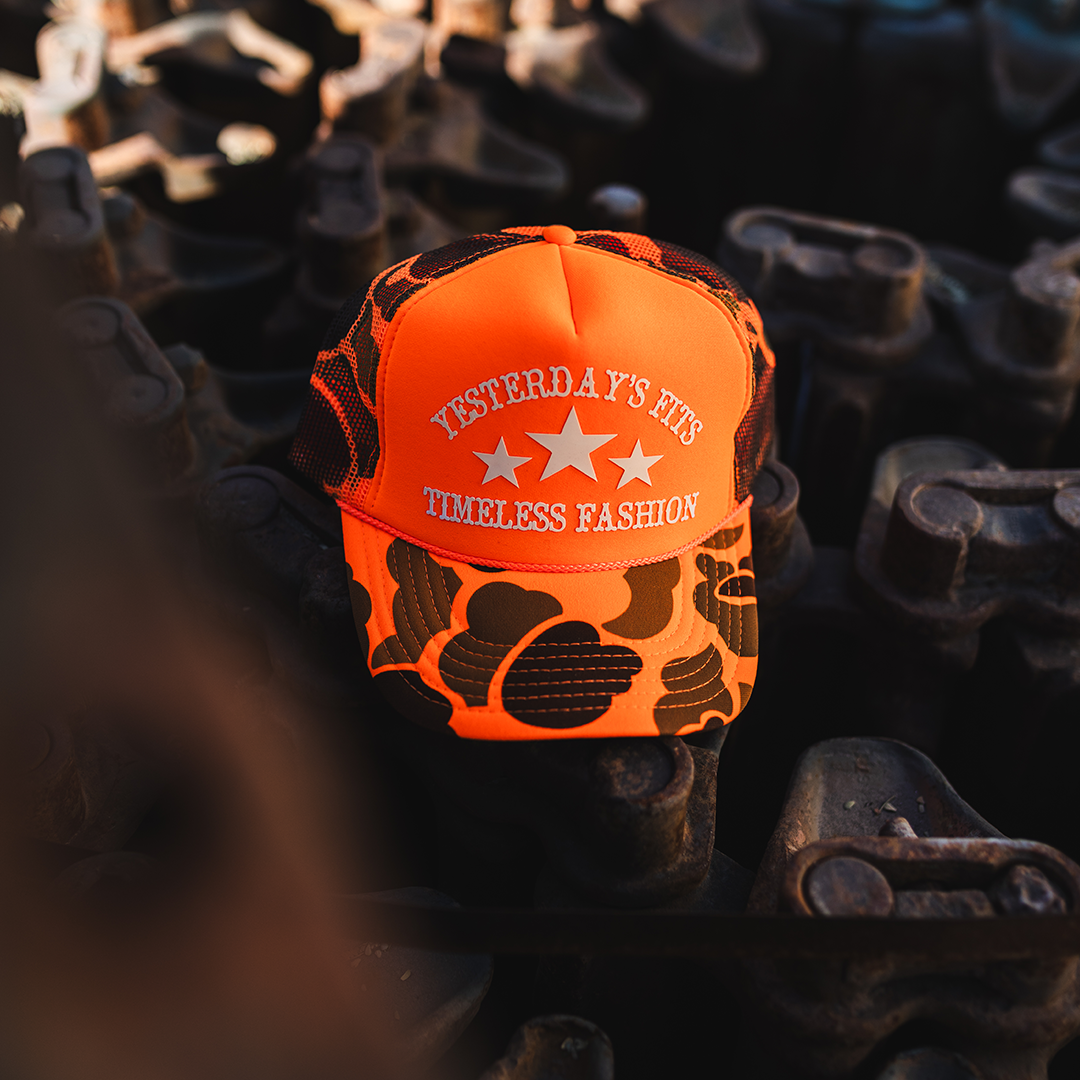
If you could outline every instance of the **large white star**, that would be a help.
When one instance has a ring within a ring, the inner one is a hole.
[[[510,481],[515,487],[519,487],[514,470],[532,459],[530,456],[518,457],[509,455],[503,437],[500,438],[494,453],[472,452],[484,462],[488,468],[481,484],[485,484],[498,477],[502,477]]]
[[[641,443],[639,438],[629,458],[610,458],[611,461],[623,470],[623,474],[616,488],[620,488],[633,479],[640,479],[651,487],[651,480],[648,469],[657,463],[664,455],[647,456],[643,454]]]
[[[560,433],[525,433],[550,451],[550,457],[540,479],[544,480],[568,467],[573,467],[586,476],[595,481],[596,477],[590,454],[616,437],[618,433],[587,435],[582,432],[575,408],[572,406]]]

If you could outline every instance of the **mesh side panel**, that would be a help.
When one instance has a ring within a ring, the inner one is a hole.
[[[632,254],[630,248],[624,239],[619,234],[611,233],[590,233],[580,237],[579,242],[584,245],[597,248],[629,258],[641,257]]]
[[[379,441],[375,398],[378,366],[387,329],[403,303],[432,282],[497,251],[523,243],[538,242],[538,233],[504,232],[472,236],[399,263],[380,274],[365,291],[351,296],[336,316],[316,360],[309,395],[289,457],[293,464],[330,494],[348,501],[365,479],[372,477],[379,457]]]
[[[716,291],[731,293],[741,302],[746,302],[749,298],[739,283],[713,262],[697,253],[679,246],[660,241],[658,245],[662,252],[661,260],[663,265],[673,272],[695,278]]]
[[[307,400],[301,422],[305,435],[303,442],[294,445],[291,458],[295,466],[327,490],[336,490],[344,483],[352,463],[352,453],[344,429],[332,404],[321,394],[313,390]]]
[[[741,503],[749,494],[754,480],[767,457],[772,443],[774,422],[774,377],[775,367],[759,344],[754,353],[754,392],[749,406],[735,434],[736,462],[736,500]]]
[[[368,287],[355,291],[345,302],[335,316],[322,341],[320,352],[332,350],[343,337],[356,320],[360,313],[368,293]]]
[[[578,234],[577,243],[594,247],[646,263],[671,275],[698,283],[718,298],[733,314],[744,330],[753,353],[754,386],[751,401],[735,435],[736,498],[740,502],[746,498],[772,444],[774,421],[774,357],[765,340],[760,315],[753,303],[739,284],[710,260],[697,253],[675,245],[635,234],[596,231]]]

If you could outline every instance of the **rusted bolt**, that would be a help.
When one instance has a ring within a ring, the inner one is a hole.
[[[1005,470],[1005,464],[989,451],[978,444],[962,438],[918,436],[893,443],[877,456],[871,487],[871,499],[887,509],[891,507],[899,484],[908,477],[920,472],[939,471],[965,471],[978,469]],[[757,538],[755,533],[755,564]]]
[[[64,323],[64,329],[73,343],[84,348],[99,348],[109,345],[115,340],[120,328],[120,317],[114,309],[101,305],[89,305],[80,307],[71,313]]]
[[[797,242],[793,233],[776,223],[764,220],[752,221],[738,232],[738,254],[748,273],[740,276],[740,280],[749,282],[767,277],[776,262],[794,251]]]
[[[751,207],[736,212],[726,221],[719,262],[732,271],[759,303],[766,323],[783,338],[809,334],[853,360],[872,363],[893,362],[910,355],[929,334],[931,327],[921,292],[927,261],[923,249],[906,234],[871,226],[767,207]]]
[[[640,870],[667,862],[681,845],[686,825],[688,802],[694,780],[694,759],[681,739],[613,739],[599,748],[592,762],[592,825],[595,839],[609,855],[622,864]]]
[[[807,897],[814,911],[824,916],[887,916],[892,913],[894,905],[893,891],[882,873],[864,860],[851,857],[837,857],[818,864],[810,870],[805,886]]]
[[[150,375],[140,374],[132,374],[117,381],[110,392],[107,407],[108,416],[115,423],[121,426],[130,426],[142,424],[151,419],[167,400],[167,389],[163,381]]]
[[[1049,880],[1043,871],[1034,866],[1020,864],[1010,867],[1003,877],[988,890],[988,894],[997,909],[1005,916],[1063,914],[1067,912],[1066,901]]]
[[[101,418],[119,435],[128,452],[130,461],[144,480],[171,482],[184,474],[193,461],[194,449],[186,418],[184,384],[130,308],[118,301],[99,296],[70,302],[58,315],[59,332],[75,372],[100,402]]]
[[[261,477],[250,475],[231,476],[216,483],[207,494],[204,501],[204,510],[211,528],[222,533],[230,533],[256,528],[269,522],[277,512],[280,500],[278,491],[269,481]]]
[[[204,387],[209,377],[209,366],[201,352],[185,344],[180,343],[164,349],[165,356],[181,380],[188,395],[196,393]]]
[[[109,295],[116,291],[119,281],[114,255],[107,236],[101,202],[86,154],[73,146],[56,146],[32,154],[23,162],[20,173],[20,202],[26,210],[26,218],[19,236],[37,262],[44,286],[57,301],[86,294]]]
[[[882,548],[881,567],[897,585],[919,595],[944,596],[962,582],[967,560],[968,542],[979,530],[983,521],[983,511],[978,502],[962,490],[940,484],[920,485],[910,480],[901,484],[895,496]]]
[[[800,490],[797,478],[787,467],[777,461],[768,461],[762,467],[752,485],[751,529],[754,540],[754,571],[761,577],[767,578],[775,574],[784,564],[791,546],[796,520]]]
[[[853,289],[859,308],[871,314],[868,323],[873,325],[874,332],[889,335],[901,332],[912,320],[919,301],[926,260],[919,249],[910,243],[903,244],[884,237],[860,245],[850,256],[853,270]]]
[[[1008,298],[1001,332],[1007,347],[1022,363],[1053,368],[1065,358],[1075,341],[1080,310],[1080,282],[1070,261],[1064,261],[1060,253],[1051,258],[1034,260],[1023,264],[1014,270],[1010,276]]]
[[[136,236],[146,225],[146,213],[142,206],[127,192],[116,189],[103,198],[102,207],[107,230],[112,240],[119,241]]]
[[[379,174],[381,165],[374,147],[360,135],[335,135],[312,154],[306,167],[309,195],[299,230],[299,239],[304,261],[299,290],[332,299],[334,308],[346,296],[369,283],[385,264],[385,223]]]

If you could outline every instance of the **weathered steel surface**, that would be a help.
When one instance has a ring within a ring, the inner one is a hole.
[[[1072,566],[1075,541],[1071,507],[1080,473],[1073,471],[984,471],[913,474],[899,484],[887,517],[876,502],[870,504],[856,551],[856,568],[868,594],[889,616],[911,629],[941,638],[957,638],[975,631],[990,618],[1007,612],[1023,623],[1061,633],[1080,634],[1080,615]]]
[[[238,464],[288,435],[289,424],[241,422],[230,409],[222,386],[200,352],[180,343],[161,351],[131,309],[116,299],[93,297],[70,302],[58,315],[59,339],[73,378],[88,395],[103,426],[135,470],[137,481],[155,494],[188,495],[219,469]]]
[[[810,920],[849,916],[920,923],[927,918],[973,923],[1020,919],[1031,915],[1075,911],[1080,895],[1080,867],[1043,845],[1005,840],[962,801],[928,759],[900,743],[845,738],[818,745],[802,757],[752,894],[749,911],[789,910]],[[747,962],[743,968],[752,1034],[746,1048],[747,1061],[758,1059],[763,1075],[849,1077],[895,1031],[919,1018],[932,1019],[938,1044],[963,1055],[993,1080],[1039,1075],[1054,1052],[1080,1029],[1080,968],[1074,956],[995,965],[973,952],[964,964],[928,953],[922,958],[893,956],[885,943],[878,953],[845,965],[770,961]]]
[[[1080,676],[1079,419],[1078,14],[1069,4],[646,0],[434,0],[263,0],[231,10],[174,2],[0,0],[0,257],[3,342],[60,342],[43,365],[81,403],[138,506],[154,513],[163,574],[206,620],[300,774],[325,746],[314,781],[342,832],[341,880],[378,892],[340,899],[332,973],[386,1033],[386,1074],[610,1079],[635,1080],[717,1068],[734,1076],[863,1080],[1061,1080],[1077,1066],[1052,1052],[1077,1031],[1080,925],[1074,797]],[[649,233],[719,255],[760,305],[778,358],[778,437],[752,488],[751,535],[762,630],[761,679],[734,728],[704,736],[547,745],[468,743],[406,728],[373,686],[355,625],[337,508],[292,474],[285,458],[316,350],[337,308],[388,265],[476,230],[552,221]],[[50,919],[111,917],[112,941],[157,921],[197,876],[167,837],[213,835],[219,820],[198,801],[207,776],[140,733],[139,719],[81,707],[78,687],[57,707],[16,705],[8,764],[14,828]],[[930,753],[994,825],[975,813],[917,750],[870,735],[897,736]],[[34,487],[36,465],[20,447],[9,455],[16,486]],[[258,853],[274,833],[273,816],[252,815],[246,842]],[[26,329],[11,315],[37,282],[43,301]],[[33,551],[14,551],[4,568],[29,581]],[[30,372],[5,369],[9,398]],[[419,883],[439,885],[471,907],[436,897]],[[366,1057],[341,1074],[379,1075]]]
[[[154,336],[169,341],[181,339],[220,353],[236,342],[236,331],[230,334],[225,319],[249,318],[271,305],[285,266],[284,254],[274,245],[258,240],[224,238],[188,232],[145,210],[136,198],[114,187],[99,196],[84,151],[67,145],[38,151],[24,161],[21,178],[21,199],[28,213],[17,237],[44,289],[56,302],[87,295],[117,296],[149,323]]]
[[[614,1056],[611,1042],[603,1031],[594,1024],[577,1017],[565,1015],[535,1017],[520,1027],[507,1048],[507,1053],[482,1074],[479,1080],[528,1080],[545,1077],[564,1077],[568,1080],[614,1080]]]

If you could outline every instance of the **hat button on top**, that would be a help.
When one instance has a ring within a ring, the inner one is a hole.
[[[558,245],[571,245],[576,241],[577,237],[575,231],[564,225],[554,224],[544,228],[542,234],[544,240],[550,243]]]

